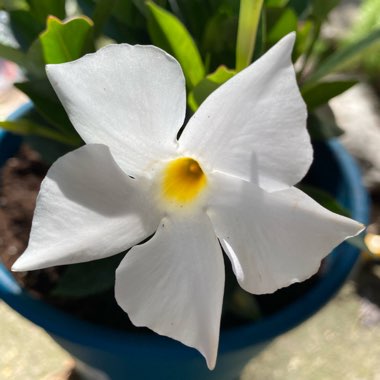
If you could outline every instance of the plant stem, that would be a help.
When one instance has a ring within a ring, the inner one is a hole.
[[[251,61],[255,46],[257,31],[260,19],[260,16],[263,4],[263,0],[241,0],[240,3],[239,19],[236,52],[236,71],[240,71],[249,65]]]

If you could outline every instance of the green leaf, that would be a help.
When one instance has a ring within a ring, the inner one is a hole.
[[[331,211],[338,214],[349,217],[350,215],[348,211],[342,206],[339,203],[335,198],[325,191],[310,185],[302,184],[297,187],[304,192],[312,198],[321,205]]]
[[[298,187],[322,206],[333,212],[347,217],[351,217],[350,212],[345,208],[333,197],[328,193],[320,189],[310,185],[302,184],[298,186]],[[371,253],[366,244],[364,240],[365,233],[364,232],[354,237],[347,239],[347,243],[352,245],[364,252]]]
[[[189,88],[193,88],[205,75],[205,69],[200,54],[196,45],[190,34],[182,23],[172,14],[150,1],[146,3],[149,11],[148,22],[148,29],[152,40],[155,44],[174,56],[179,62],[182,68]]]
[[[147,12],[147,8],[144,1],[138,0],[117,0],[112,13],[115,18],[116,19],[126,25],[130,27],[140,27],[145,26],[145,19],[143,15],[146,17]]]
[[[296,13],[290,8],[284,9],[267,9],[267,28],[268,32],[267,37],[267,41],[269,45],[273,45],[286,35],[291,32],[297,30],[297,25],[298,21]]]
[[[43,162],[50,166],[61,157],[76,148],[84,144],[83,141],[80,145],[63,142],[40,136],[34,134],[30,134],[23,137],[23,141],[34,150],[38,152]]]
[[[54,64],[68,62],[79,58],[84,54],[92,50],[92,46],[90,44],[93,31],[93,22],[88,18],[84,16],[71,19],[65,22],[63,22],[55,17],[51,16],[48,19],[47,28],[39,37],[42,46],[44,58],[47,64]]]
[[[207,57],[208,62],[207,67],[208,67],[207,71],[215,70],[219,66],[222,61],[225,66],[234,67],[236,63],[236,50],[237,28],[238,18],[229,10],[218,10],[212,17],[210,17],[207,21],[203,35],[201,45],[203,54]]]
[[[35,39],[38,38],[39,33],[44,30],[44,24],[37,23],[29,11],[23,10],[15,10],[9,12],[10,21],[10,25],[13,33],[22,50],[26,51]]]
[[[320,106],[324,105],[331,99],[340,94],[344,92],[359,82],[356,80],[346,80],[344,81],[338,81],[320,82],[312,87],[307,87],[304,91],[301,87],[301,93],[308,107],[308,110],[311,111]]]
[[[311,6],[312,1],[315,1],[313,0],[289,0],[288,5],[288,7],[294,9],[300,19],[304,19],[307,14],[309,13]]]
[[[65,136],[45,126],[36,123],[26,119],[19,119],[16,121],[0,121],[0,127],[4,129],[17,134],[26,135],[35,135],[43,137],[57,141],[66,144],[71,145],[78,146],[78,141]]]
[[[126,41],[131,44],[137,44],[135,43],[143,44],[152,43],[148,36],[147,25],[147,19],[140,11],[133,0],[117,0],[112,10],[112,15],[108,20],[104,28],[104,34],[108,37],[113,39],[118,42],[123,43]],[[139,1],[145,9],[146,7],[144,0]]]
[[[92,17],[92,18],[94,25],[94,34],[96,37],[100,35],[103,31],[104,28],[110,17],[117,0],[98,0],[95,7]]]
[[[27,0],[30,8],[30,11],[34,19],[40,24],[45,25],[47,20],[48,16],[55,16],[61,19],[64,19],[66,15],[65,12],[65,0]]]
[[[323,106],[308,115],[307,123],[307,127],[312,140],[317,141],[322,141],[342,135],[343,131],[340,129],[336,123],[335,118],[331,110],[328,105]]]
[[[138,8],[142,15],[143,14],[146,18],[147,14],[147,8],[145,2],[145,0],[132,0],[132,1],[136,7],[137,8]],[[126,0],[120,0],[119,1],[123,2]]]
[[[213,5],[208,2],[204,0],[177,0],[174,2],[169,2],[169,5],[172,11],[187,27],[191,33],[192,37],[197,41],[201,41],[207,23],[213,16],[217,10]],[[218,8],[225,7],[226,0],[219,0],[217,6]]]
[[[188,99],[189,105],[194,112],[207,97],[222,84],[231,78],[235,75],[236,71],[231,70],[224,66],[220,66],[214,73],[210,74],[197,84],[194,89],[190,93]]]
[[[46,78],[45,63],[41,42],[38,37],[31,45],[28,50],[26,54],[28,60],[26,68],[27,68],[27,77],[30,78],[42,79]]]
[[[121,261],[124,256],[122,253],[108,258],[68,266],[61,277],[59,282],[55,289],[52,291],[51,295],[56,296],[63,297],[80,298],[101,293],[113,288],[115,281],[115,272]]]
[[[310,87],[315,85],[320,79],[329,74],[335,71],[352,59],[364,53],[366,49],[370,47],[374,44],[380,41],[380,29],[377,29],[365,37],[360,40],[353,43],[337,51],[331,55],[326,59],[319,64],[315,72],[310,75],[306,80],[304,84],[304,88]]]
[[[17,88],[18,88],[28,96],[33,102],[36,108],[41,115],[59,131],[66,136],[75,137],[80,141],[81,141],[77,133],[73,127],[63,107],[59,101],[49,81],[45,78],[15,84]]]
[[[298,23],[297,32],[297,36],[292,56],[293,62],[295,62],[301,55],[307,51],[308,46],[310,46],[312,37],[312,33],[314,26],[313,22],[310,20],[306,20],[306,21]]]
[[[280,8],[284,7],[288,4],[289,0],[265,0],[264,3],[267,8]]]
[[[22,67],[26,67],[28,63],[28,61],[26,55],[20,50],[16,48],[9,46],[1,44],[0,45],[0,57],[7,60],[11,61],[17,64]]]
[[[263,0],[241,0],[240,5],[238,29],[236,48],[236,71],[240,71],[246,67],[251,63],[253,54],[255,47],[256,38],[263,2]]]

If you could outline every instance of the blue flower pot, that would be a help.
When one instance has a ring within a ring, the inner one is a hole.
[[[236,378],[247,361],[270,340],[296,326],[312,315],[332,297],[348,277],[359,256],[358,250],[344,242],[332,252],[328,259],[322,274],[304,295],[274,314],[257,322],[221,331],[218,361],[214,371],[208,371],[204,360],[199,353],[175,341],[158,335],[118,331],[96,325],[79,320],[32,297],[21,288],[4,266],[0,266],[0,297],[22,315],[43,328],[64,348],[83,363],[101,371],[102,375],[91,375],[90,379],[135,380],[139,379],[188,380],[214,379],[219,380],[231,380]],[[350,211],[353,218],[364,223],[368,222],[369,207],[368,196],[362,184],[359,170],[353,159],[335,139],[326,143],[315,144],[315,160],[308,176],[311,182],[332,193],[346,209]],[[0,130],[0,165],[17,150],[22,139]],[[17,110],[9,119],[17,119],[30,109],[32,105],[26,105]]]

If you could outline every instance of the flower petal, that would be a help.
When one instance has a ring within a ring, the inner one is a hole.
[[[11,268],[16,271],[32,270],[51,266],[89,261],[109,256],[124,251],[153,233],[162,217],[149,202],[145,183],[130,178],[117,166],[107,146],[98,144],[84,146],[62,157],[53,164],[42,184],[37,201],[28,248]]]
[[[118,303],[128,314],[135,326],[146,326],[158,333],[173,338],[199,350],[206,359],[210,369],[214,368],[217,355],[220,321],[224,287],[224,266],[222,252],[208,217],[203,213],[183,218],[180,216],[163,218],[156,234],[145,244],[134,247],[124,258],[116,272],[116,287],[115,294]]]
[[[363,225],[355,221],[331,212],[321,206],[301,191],[293,187],[282,191],[268,193],[250,183],[222,174],[218,174],[213,177],[215,189],[219,189],[212,200],[208,212],[218,237],[224,249],[231,260],[233,269],[242,288],[254,294],[270,293],[282,287],[307,279],[318,270],[322,259],[336,246],[348,237],[356,235],[363,229]]]
[[[191,155],[215,169],[250,181],[252,153],[256,155],[260,187],[270,191],[288,188],[301,180],[306,173],[312,161],[312,149],[306,127],[306,107],[299,92],[291,59],[291,54],[296,34],[292,33],[285,37],[262,57],[216,90],[209,96],[190,120],[179,140],[180,147],[185,155]]]
[[[78,60],[67,63],[47,66],[48,77],[76,129],[86,143],[100,143],[108,145],[116,161],[129,175],[136,176],[148,169],[151,163],[164,157],[175,149],[177,132],[183,123],[186,103],[185,90],[185,83],[182,71],[177,61],[163,51],[153,46],[133,46],[126,44],[109,45],[92,54],[87,55]]]

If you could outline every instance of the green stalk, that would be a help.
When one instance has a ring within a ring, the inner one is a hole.
[[[241,0],[240,3],[239,19],[237,40],[236,53],[236,71],[240,71],[249,65],[251,62],[255,46],[257,31],[260,19],[260,16],[263,4],[263,0]]]

